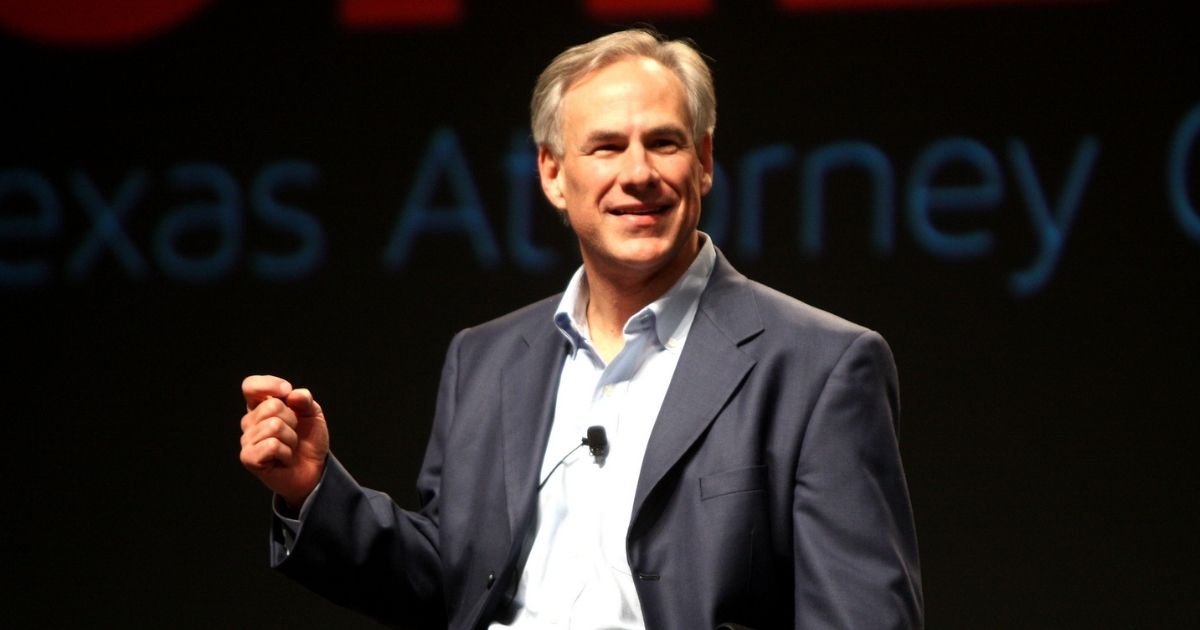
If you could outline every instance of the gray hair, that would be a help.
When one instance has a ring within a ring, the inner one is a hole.
[[[710,69],[690,40],[668,40],[657,32],[647,29],[633,29],[613,33],[565,50],[554,59],[538,78],[531,103],[531,125],[535,144],[547,147],[557,156],[563,156],[562,125],[562,102],[565,92],[576,82],[589,73],[628,57],[644,57],[656,61],[674,72],[684,84],[692,127],[692,143],[699,143],[704,136],[714,132],[716,119],[716,96]]]

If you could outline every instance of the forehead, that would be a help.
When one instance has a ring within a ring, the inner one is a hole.
[[[688,118],[686,92],[683,83],[673,71],[654,60],[642,57],[629,57],[612,63],[586,75],[571,85],[564,94],[562,106],[564,133],[585,131],[595,127],[611,127],[617,130],[631,125],[650,124],[658,126],[670,123],[688,129]]]

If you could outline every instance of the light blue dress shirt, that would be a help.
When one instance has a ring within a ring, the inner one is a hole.
[[[705,234],[701,251],[683,276],[661,297],[637,312],[624,325],[624,347],[607,365],[590,342],[587,318],[588,286],[583,268],[575,273],[560,302],[554,323],[571,344],[562,369],[553,423],[539,478],[546,481],[540,493],[537,532],[522,573],[514,603],[516,614],[510,625],[492,624],[491,628],[540,629],[548,628],[595,629],[642,629],[645,625],[626,554],[626,533],[630,522],[633,500],[646,447],[715,261],[715,249]],[[610,447],[607,456],[595,459],[586,448],[575,451],[555,470],[560,459],[579,445],[589,426],[604,426]]]

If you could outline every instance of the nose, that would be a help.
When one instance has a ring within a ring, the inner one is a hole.
[[[631,192],[643,191],[658,186],[660,178],[651,158],[645,148],[639,145],[633,145],[628,148],[625,153],[619,177],[619,183],[624,191]]]

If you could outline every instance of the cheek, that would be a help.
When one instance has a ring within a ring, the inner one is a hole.
[[[594,196],[595,192],[599,189],[597,182],[598,178],[595,173],[583,172],[568,173],[564,178],[564,189],[568,198],[578,202],[587,202],[588,198]]]
[[[674,187],[683,194],[688,195],[696,194],[701,196],[707,193],[711,186],[710,181],[706,176],[701,165],[693,160],[687,160],[683,162],[673,163],[664,166],[660,173],[671,182],[675,182]]]

